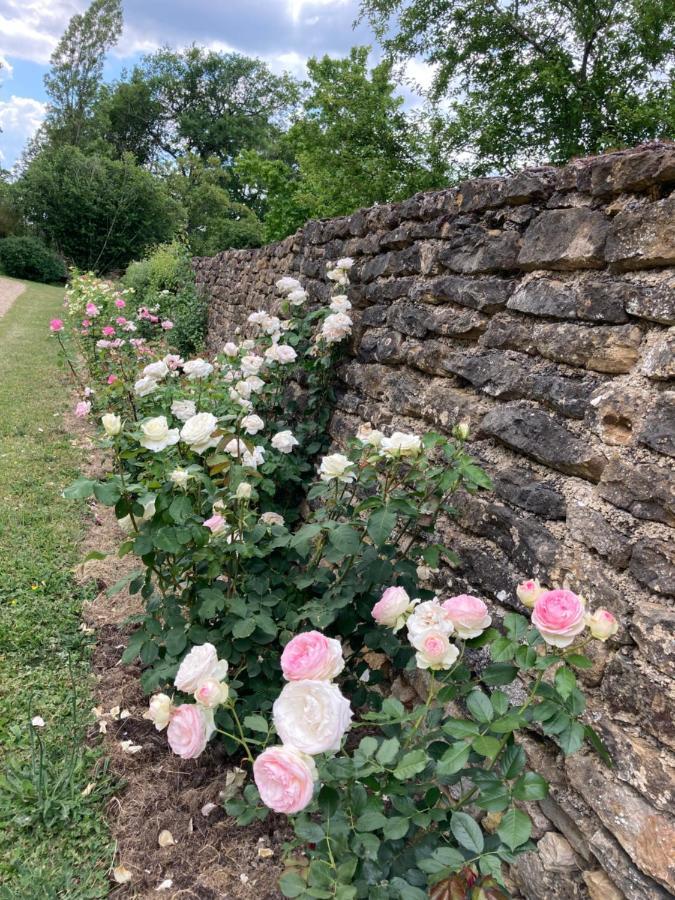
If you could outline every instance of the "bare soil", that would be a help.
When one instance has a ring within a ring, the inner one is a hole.
[[[26,289],[23,284],[0,277],[0,317],[2,317],[9,309],[18,296]]]

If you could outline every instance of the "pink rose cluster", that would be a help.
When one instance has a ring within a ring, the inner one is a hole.
[[[443,601],[436,599],[421,603],[417,600],[412,600],[402,587],[388,587],[371,611],[376,622],[397,631],[406,623],[408,639],[416,651],[417,666],[422,669],[449,669],[459,657],[459,648],[449,640],[452,634],[464,640],[479,636],[492,622],[486,604],[478,598],[470,595],[458,595]]]
[[[613,613],[601,608],[592,613],[586,612],[585,600],[571,591],[563,589],[551,590],[544,588],[535,580],[529,580],[517,585],[516,594],[521,603],[532,610],[531,621],[548,645],[560,648],[567,648],[588,627],[592,638],[605,641],[618,632],[618,623]]]
[[[174,680],[175,688],[183,693],[192,694],[196,703],[175,705],[168,695],[161,693],[153,696],[145,717],[153,722],[158,732],[168,726],[167,737],[171,750],[185,760],[197,758],[204,750],[209,740],[215,731],[214,710],[228,700],[229,690],[225,680],[228,669],[227,661],[218,659],[216,648],[210,642],[192,648],[182,661]]]
[[[303,809],[311,802],[318,773],[312,756],[337,751],[351,723],[352,711],[348,701],[332,681],[345,668],[340,642],[315,630],[295,636],[285,647],[281,657],[282,672],[288,682],[273,705],[273,722],[283,745],[265,749],[254,762],[253,775],[263,803],[274,811],[290,815]]]

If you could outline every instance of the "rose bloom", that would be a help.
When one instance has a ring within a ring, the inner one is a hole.
[[[237,458],[241,457],[247,450],[245,442],[240,438],[233,438],[224,446],[224,452],[228,453],[234,457]]]
[[[114,301],[114,305],[118,308],[121,309],[126,307],[126,303],[123,299],[119,298]]]
[[[240,364],[241,366],[241,370],[244,376],[257,375],[260,371],[264,364],[264,358],[254,354],[247,354],[242,359]]]
[[[134,389],[135,393],[139,396],[142,397],[146,396],[157,390],[159,386],[157,381],[150,377],[145,376],[135,382]]]
[[[102,328],[102,334],[106,337],[111,337],[115,335],[115,329],[111,326],[106,326]]]
[[[81,401],[76,404],[74,412],[75,416],[79,418],[84,418],[90,413],[91,409],[91,402],[87,401]]]
[[[251,375],[246,378],[245,382],[249,387],[251,392],[256,393],[260,393],[264,387],[265,383],[262,379],[255,375]]]
[[[242,455],[242,461],[243,465],[257,470],[258,466],[264,463],[265,448],[260,445],[256,445],[252,453],[246,449]]]
[[[264,422],[261,417],[255,414],[247,415],[241,420],[241,424],[246,434],[255,435],[264,428]]]
[[[142,374],[147,377],[157,380],[163,379],[169,372],[168,366],[164,360],[159,360],[150,364],[146,365],[142,371]]]
[[[99,309],[94,303],[90,302],[86,304],[85,310],[88,316],[94,317],[99,314]]]
[[[208,708],[213,709],[227,701],[229,694],[229,689],[228,685],[214,678],[210,677],[203,680],[197,689],[194,693],[195,700],[203,706]]]
[[[204,527],[208,528],[213,535],[219,535],[225,531],[227,527],[225,520],[221,515],[214,515],[203,522]]]
[[[336,267],[326,272],[327,279],[343,286],[347,285],[349,281],[346,270]]]
[[[176,354],[167,354],[163,360],[167,367],[170,371],[174,371],[183,365],[184,361],[180,355]]]
[[[328,343],[335,343],[341,341],[350,334],[353,323],[350,317],[344,313],[338,312],[331,314],[323,321],[321,331],[321,337]]]
[[[63,330],[64,326],[63,320],[57,318],[50,321],[49,328],[53,333],[57,333]]]
[[[353,307],[346,294],[342,294],[332,297],[329,305],[331,310],[335,313],[341,313],[345,314]]]
[[[194,402],[190,400],[173,400],[171,407],[171,412],[176,418],[185,423],[196,414],[196,406]]]
[[[118,436],[121,431],[122,425],[120,416],[113,413],[108,413],[102,416],[101,421],[106,434],[110,437]]]
[[[354,260],[350,257],[343,258],[339,258],[335,265],[336,269],[348,270],[352,268],[354,264]]]
[[[366,422],[360,426],[357,432],[357,439],[364,444],[379,448],[385,435],[380,431],[373,428],[370,422]]]
[[[444,631],[425,631],[412,643],[416,650],[416,663],[418,668],[437,670],[450,668],[459,656],[459,649],[449,641],[448,636]]]
[[[250,384],[248,381],[240,380],[235,385],[233,391],[229,392],[233,400],[237,397],[242,397],[245,399],[249,399],[251,395],[252,389]],[[235,397],[232,397],[234,391]]]
[[[531,618],[532,623],[539,631],[546,643],[561,648],[569,646],[585,627],[585,610],[583,600],[572,592],[567,590],[553,590],[540,595],[536,600]]]
[[[170,320],[165,320],[161,322],[161,328],[164,330],[169,330],[173,329],[174,325],[174,323]]]
[[[254,325],[263,325],[269,318],[269,314],[264,310],[259,310],[247,316],[247,323]]]
[[[179,429],[169,429],[167,420],[165,416],[159,416],[154,418],[149,419],[141,425],[141,430],[143,434],[139,442],[142,446],[154,452],[159,452],[179,442]]]
[[[144,713],[143,718],[147,719],[153,722],[157,731],[163,730],[169,723],[171,717],[172,707],[171,698],[162,692],[153,696],[150,701],[148,710]]]
[[[177,689],[185,693],[194,693],[205,680],[211,678],[221,681],[226,677],[228,669],[227,661],[218,659],[216,648],[210,642],[200,645],[195,645],[183,659],[174,680],[174,684]]]
[[[305,290],[300,288],[292,291],[288,293],[287,298],[292,306],[300,306],[304,304],[308,298],[308,295]]]
[[[291,363],[296,360],[297,354],[293,347],[289,345],[273,343],[265,352],[265,356],[268,360],[277,362],[283,365]]]
[[[412,457],[416,456],[420,453],[422,446],[420,437],[416,435],[396,431],[389,437],[384,437],[381,443],[380,449],[381,455],[393,458]]]
[[[605,609],[601,608],[586,617],[586,623],[588,626],[592,637],[603,642],[617,633],[619,626],[615,617],[612,613]]]
[[[107,379],[107,383],[110,385],[114,384],[118,379],[118,377],[114,374],[110,374]]]
[[[218,421],[215,416],[210,413],[197,413],[186,421],[181,430],[180,435],[182,441],[187,444],[192,451],[198,453],[203,453],[208,449],[215,446],[219,443],[220,437],[212,433],[218,428]]]
[[[253,777],[263,803],[275,812],[289,815],[297,813],[306,807],[312,800],[314,784],[318,776],[315,764],[311,757],[289,746],[276,746],[265,749],[256,759],[253,766]]]
[[[350,704],[335,684],[321,680],[292,681],[285,685],[273,706],[273,719],[276,730],[282,742],[310,755],[338,751],[344,735],[350,726],[352,715]]]
[[[533,608],[535,603],[539,596],[546,592],[546,588],[542,588],[537,580],[527,580],[520,583],[516,588],[516,594],[519,601],[527,608]]]
[[[454,628],[451,616],[441,605],[438,600],[429,600],[417,605],[407,621],[407,631],[410,642],[414,645],[425,632],[443,632],[448,635],[452,633]]]
[[[280,525],[280,526],[285,524],[284,518],[279,513],[269,511],[262,514],[259,521],[264,524],[269,526]]]
[[[182,468],[177,468],[170,473],[169,478],[172,483],[178,487],[184,489],[186,488],[191,474],[186,470]]]
[[[200,358],[196,358],[196,359],[185,362],[183,369],[189,380],[196,380],[208,377],[213,371],[213,365]]]
[[[469,639],[479,636],[490,625],[492,620],[485,603],[480,599],[471,595],[459,595],[445,600],[442,604],[442,608],[449,613],[455,631],[462,639]]]
[[[277,433],[272,437],[271,444],[274,449],[285,454],[290,454],[293,450],[294,447],[299,445],[299,441],[295,438],[290,430],[286,430]]]
[[[198,757],[204,750],[209,739],[215,730],[212,712],[198,705],[184,704],[179,706],[173,711],[167,732],[167,737],[170,748],[177,755],[184,759],[193,759]]]
[[[223,352],[226,356],[231,357],[236,357],[238,354],[238,348],[236,343],[230,341],[226,343],[223,347]]]
[[[281,330],[282,325],[280,319],[276,316],[267,316],[265,320],[262,324],[262,326],[266,333],[271,336],[277,335]]]
[[[372,608],[372,617],[379,624],[397,631],[404,625],[407,613],[411,610],[413,605],[407,592],[401,587],[392,586],[386,589],[379,600]]]
[[[289,294],[293,291],[302,290],[302,284],[296,279],[289,276],[285,276],[276,281],[277,290],[281,293],[285,294]]]
[[[314,630],[296,635],[285,647],[280,660],[283,674],[287,681],[314,680],[332,680],[344,669],[344,663],[341,644],[338,640],[324,636],[321,632]]]
[[[346,483],[353,482],[357,476],[353,470],[355,464],[344,455],[338,453],[323,457],[319,469],[319,473],[321,480],[328,482],[334,480]]]

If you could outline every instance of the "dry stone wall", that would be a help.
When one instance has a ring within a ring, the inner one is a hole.
[[[198,280],[210,297],[210,345],[216,350],[254,309],[275,306],[274,281],[285,273],[301,277],[314,301],[326,299],[326,263],[347,254],[355,259],[350,291],[355,323],[351,354],[339,371],[340,392],[331,428],[337,442],[365,419],[379,426],[448,430],[459,420],[472,425],[472,450],[494,478],[494,492],[460,499],[458,520],[443,525],[443,536],[459,553],[462,563],[436,584],[445,591],[468,591],[489,598],[495,618],[518,606],[513,587],[525,577],[536,576],[545,584],[568,587],[618,614],[622,628],[614,641],[594,648],[594,667],[582,676],[590,695],[588,716],[612,750],[616,766],[610,771],[587,752],[563,760],[549,743],[533,735],[527,746],[533,762],[552,783],[551,797],[534,810],[539,852],[523,857],[512,874],[523,895],[534,900],[569,898],[650,900],[675,895],[674,725],[675,470],[675,192],[675,145],[656,144],[551,168],[529,169],[513,176],[472,180],[452,189],[418,195],[405,202],[361,210],[348,217],[311,223],[284,241],[253,251],[230,251],[194,262]]]

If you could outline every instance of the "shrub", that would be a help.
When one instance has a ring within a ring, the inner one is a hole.
[[[10,236],[0,241],[0,265],[7,276],[47,283],[64,281],[66,277],[66,270],[63,260],[53,251],[37,238],[28,236]]]

